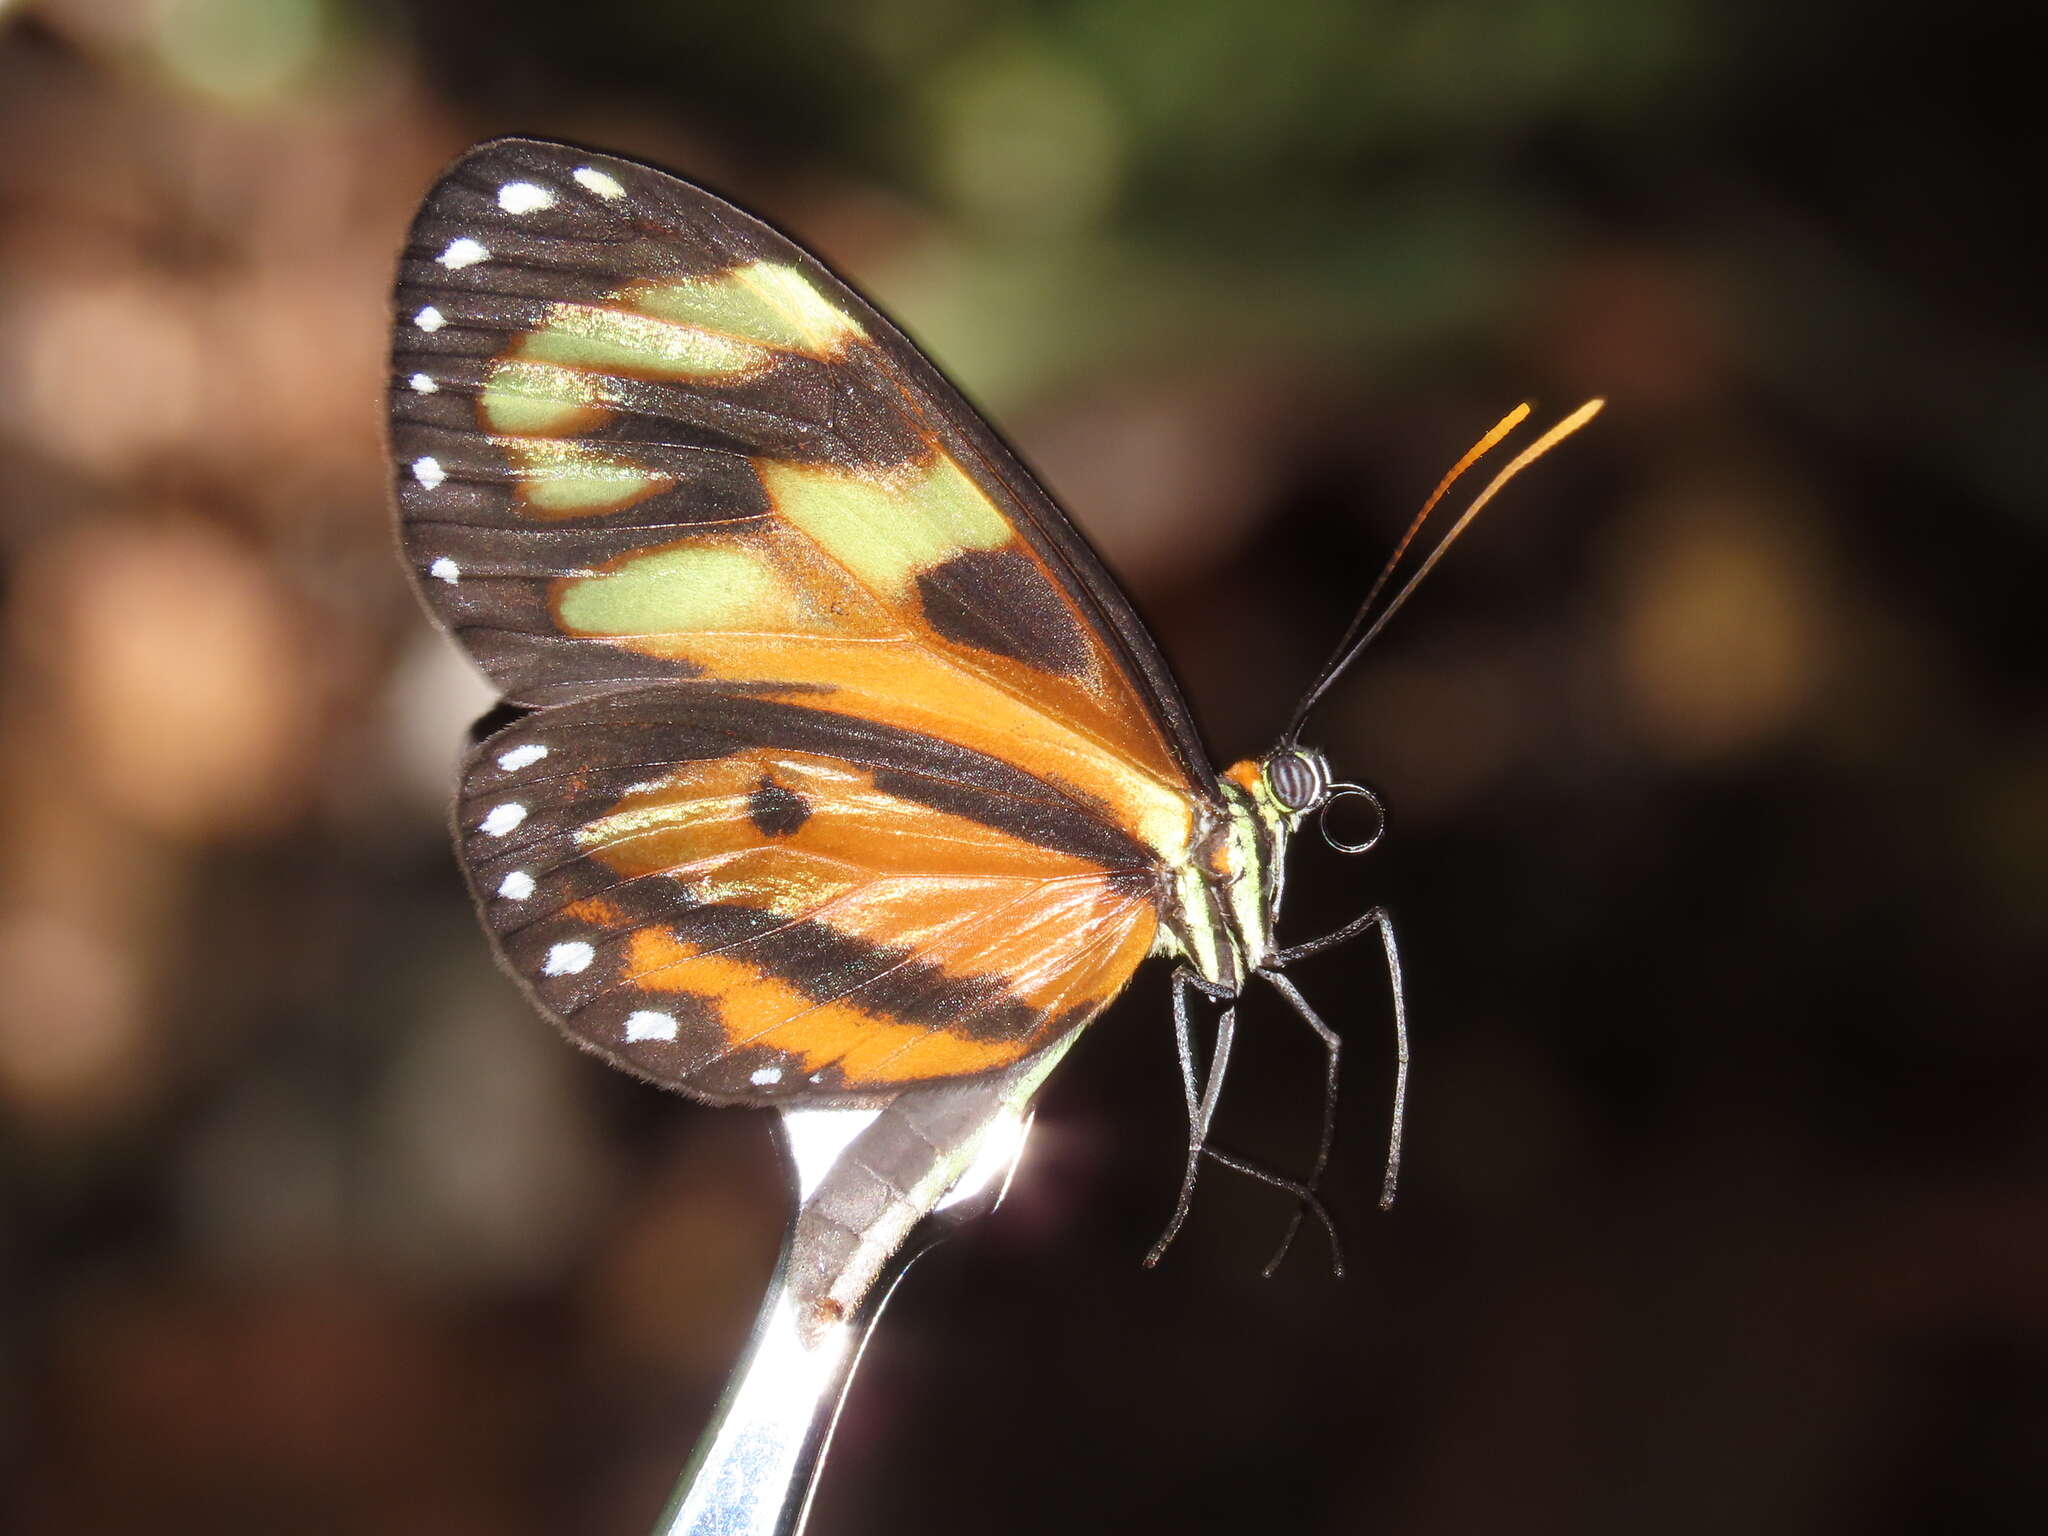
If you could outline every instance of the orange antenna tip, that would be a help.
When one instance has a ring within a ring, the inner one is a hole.
[[[1506,464],[1471,502],[1387,604],[1373,617],[1373,606],[1409,544],[1440,499],[1462,475],[1531,414],[1526,402],[1507,414],[1462,457],[1440,483],[1400,541],[1331,658],[1295,710],[1282,740],[1294,742],[1310,710],[1342,672],[1364,651],[1483,508],[1524,469],[1590,422],[1606,404],[1604,398],[1594,397],[1553,426]]]

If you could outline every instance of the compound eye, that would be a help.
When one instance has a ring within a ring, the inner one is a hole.
[[[1329,784],[1327,767],[1320,760],[1300,751],[1287,751],[1269,760],[1265,768],[1267,782],[1275,798],[1285,810],[1302,811],[1312,808],[1322,798]]]

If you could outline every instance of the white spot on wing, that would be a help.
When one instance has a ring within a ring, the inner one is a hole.
[[[436,459],[430,456],[425,456],[414,461],[411,467],[415,479],[423,486],[431,490],[443,482],[447,477],[445,472]]]
[[[438,386],[432,378],[424,373],[414,373],[408,381],[412,391],[423,394],[431,394],[438,392]]]
[[[655,1011],[643,1010],[628,1014],[624,1026],[624,1038],[628,1043],[652,1040],[672,1041],[677,1038],[679,1026],[675,1016]]]
[[[420,329],[430,333],[438,331],[446,324],[446,319],[438,309],[430,305],[419,310],[414,318],[415,325]]]
[[[759,1069],[750,1075],[750,1082],[757,1086],[769,1086],[780,1082],[783,1075],[782,1068],[772,1066]]]
[[[500,898],[515,901],[523,901],[533,895],[537,884],[528,872],[515,870],[507,874],[500,883],[497,893]]]
[[[570,941],[553,945],[549,950],[543,965],[544,975],[559,976],[581,973],[590,965],[595,955],[594,946],[582,941]]]
[[[506,802],[493,808],[481,824],[480,830],[491,837],[503,837],[515,829],[526,819],[527,809],[519,802]]]
[[[545,188],[526,182],[511,182],[500,187],[497,199],[500,207],[508,213],[521,214],[542,210],[552,206],[555,200],[554,194]]]
[[[625,197],[625,189],[616,179],[605,173],[590,167],[581,167],[572,172],[573,179],[588,190],[609,200],[617,200]]]
[[[444,556],[436,559],[429,568],[429,575],[451,585],[458,584],[461,575],[460,566],[451,558]]]
[[[468,267],[487,260],[490,255],[489,250],[476,240],[466,237],[453,239],[436,261],[451,271]]]
[[[509,772],[517,771],[540,761],[549,755],[549,747],[536,743],[529,743],[514,748],[502,754],[496,762],[500,769]]]

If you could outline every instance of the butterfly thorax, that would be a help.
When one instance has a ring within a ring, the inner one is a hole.
[[[1284,878],[1286,853],[1293,830],[1327,793],[1331,776],[1322,754],[1283,744],[1262,758],[1239,761],[1220,776],[1221,810],[1197,839],[1187,860],[1174,868],[1174,884],[1160,947],[1183,957],[1206,982],[1237,992],[1251,972],[1269,963],[1277,952],[1275,925]]]

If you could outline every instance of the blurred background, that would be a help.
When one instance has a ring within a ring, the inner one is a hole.
[[[731,193],[815,248],[897,314],[1035,461],[1154,622],[1222,762],[1265,746],[1419,499],[1472,438],[1519,398],[1611,408],[1486,516],[1321,713],[1313,737],[1388,800],[1393,832],[1368,859],[1302,850],[1288,920],[1297,939],[1383,900],[1402,921],[1417,1045],[1405,1188],[1394,1215],[1373,1215],[1390,1070],[1383,982],[1367,944],[1303,967],[1302,983],[1353,1041],[1333,1204],[1353,1274],[1335,1283],[1315,1242],[1262,1282],[1285,1202],[1214,1174],[1165,1266],[1137,1264],[1172,1203],[1181,1135],[1163,976],[1150,968],[1055,1077],[1011,1204],[912,1272],[856,1385],[813,1528],[818,1532],[1938,1532],[2036,1529],[2048,1486],[2047,711],[2044,707],[2043,329],[2033,69],[2012,5],[1694,0],[1007,0],[581,0],[20,0],[0,12],[0,1433],[0,1526],[50,1532],[632,1533],[648,1528],[741,1343],[784,1219],[766,1123],[636,1087],[561,1044],[493,968],[445,844],[451,763],[486,691],[418,612],[392,545],[379,427],[389,270],[414,200],[471,139],[534,131],[650,158]],[[1298,1024],[1253,1002],[1223,1120],[1235,1150],[1298,1168],[1314,1146],[1318,1057]]]

